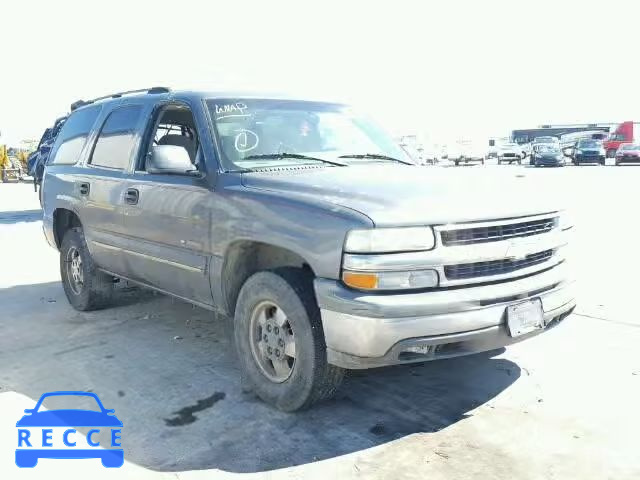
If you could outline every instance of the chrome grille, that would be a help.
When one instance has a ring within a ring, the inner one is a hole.
[[[524,237],[548,232],[556,226],[558,221],[557,217],[545,218],[515,223],[500,225],[493,225],[460,229],[448,230],[441,231],[442,245],[447,246],[462,245],[498,241],[510,238],[519,237]]]
[[[446,277],[451,280],[457,280],[506,274],[542,263],[550,259],[553,254],[553,249],[549,249],[544,251],[528,255],[524,258],[519,260],[509,259],[461,264],[445,266],[444,268]]]

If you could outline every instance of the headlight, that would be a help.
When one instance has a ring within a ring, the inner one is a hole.
[[[439,281],[438,274],[435,270],[430,270],[405,271],[365,272],[343,271],[342,279],[345,284],[353,288],[364,290],[399,290],[429,288],[436,287]]]
[[[385,228],[361,230],[352,230],[347,235],[345,243],[345,252],[354,253],[380,253],[414,251],[427,250],[434,248],[435,244],[435,237],[433,231],[430,227],[399,227],[395,228]]]

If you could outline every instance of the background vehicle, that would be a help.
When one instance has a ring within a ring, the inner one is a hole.
[[[538,145],[546,145],[559,146],[559,141],[557,137],[551,136],[542,136],[540,137],[536,137],[531,144],[528,152],[529,160],[529,164],[534,165],[533,157],[535,150]]]
[[[590,139],[580,139],[574,146],[571,156],[575,165],[579,165],[585,163],[596,163],[604,165],[606,156],[605,150],[601,141]]]
[[[608,133],[601,130],[588,130],[577,132],[564,134],[560,136],[559,142],[561,148],[573,147],[578,140],[583,139],[590,139],[602,141],[606,140],[609,136]]]
[[[565,156],[557,144],[549,143],[542,143],[533,146],[530,163],[536,167],[547,166],[564,166],[565,162]]]
[[[623,163],[636,163],[640,162],[640,144],[621,144],[618,149],[615,156],[615,164],[619,165]]]
[[[552,197],[540,194],[539,186],[505,176],[499,180],[485,169],[427,169],[412,164],[394,139],[372,122],[343,104],[292,98],[233,93],[177,92],[157,87],[82,103],[68,117],[52,148],[43,183],[43,230],[49,244],[59,250],[61,279],[66,297],[77,311],[109,306],[116,276],[164,292],[230,317],[240,367],[248,385],[266,402],[288,412],[304,408],[335,393],[346,369],[359,369],[444,358],[497,348],[536,335],[565,318],[575,306],[564,255],[570,225]]]
[[[51,149],[55,140],[67,117],[65,116],[57,119],[52,127],[46,129],[41,138],[36,149],[29,157],[27,161],[28,170],[28,174],[33,177],[34,189],[38,190],[38,187],[41,185],[45,167],[48,160]],[[39,194],[41,197],[41,190]]]
[[[603,143],[607,158],[614,158],[617,150],[623,143],[629,143],[634,141],[634,122],[630,121],[626,121],[621,123],[609,137]]]
[[[521,146],[515,143],[506,143],[499,146],[498,153],[498,164],[507,163],[511,164],[514,163],[521,164],[524,157],[524,153],[522,151]]]

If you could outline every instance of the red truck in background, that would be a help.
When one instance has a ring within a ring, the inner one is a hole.
[[[633,129],[634,125],[634,121],[625,121],[616,127],[615,131],[610,134],[607,140],[602,143],[606,151],[607,158],[614,158],[618,149],[622,143],[629,143],[634,141],[634,133]]]

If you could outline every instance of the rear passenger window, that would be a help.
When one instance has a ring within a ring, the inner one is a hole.
[[[55,146],[50,158],[49,164],[75,164],[78,160],[90,132],[100,112],[101,107],[93,107],[89,108],[84,108],[71,114],[62,127]]]
[[[102,127],[94,148],[90,162],[94,166],[105,167],[124,170],[128,168],[136,141],[136,130],[142,111],[142,107],[138,105],[119,108],[110,113]]]

